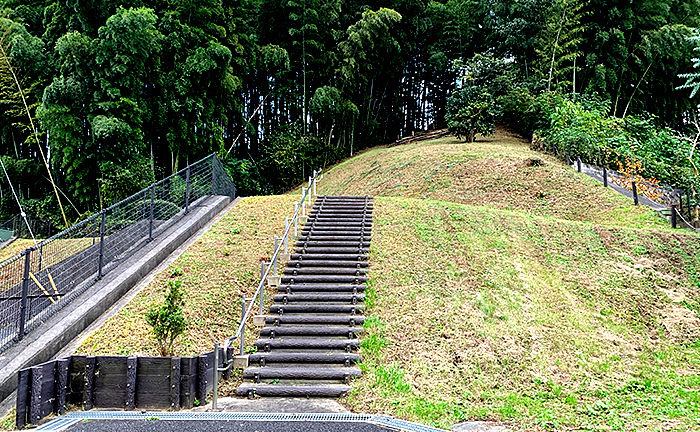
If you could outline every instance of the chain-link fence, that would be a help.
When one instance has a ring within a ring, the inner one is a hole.
[[[18,214],[0,224],[0,243],[5,242],[13,238],[33,238],[31,237],[48,238],[60,231],[56,229],[49,223],[37,217],[29,215],[23,216]]]
[[[162,180],[89,218],[45,240],[17,255],[0,263],[0,352],[57,312],[61,308],[90,287],[107,273],[212,195],[224,195],[234,198],[236,190],[229,176],[216,156],[211,155]]]

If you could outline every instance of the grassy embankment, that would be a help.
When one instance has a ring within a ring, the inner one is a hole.
[[[381,412],[443,426],[467,419],[504,420],[517,429],[549,429],[690,430],[700,428],[700,334],[698,278],[698,237],[685,231],[670,231],[667,222],[544,155],[528,150],[526,142],[501,134],[471,145],[448,138],[398,147],[372,149],[327,171],[318,193],[375,194],[376,221],[371,254],[372,276],[368,304],[368,332],[362,346],[364,376],[354,383],[355,391],[344,401],[355,411]],[[285,217],[291,213],[295,196],[246,198],[173,264],[183,270],[190,327],[177,354],[186,355],[210,349],[214,341],[230,335],[238,321],[240,295],[250,294],[259,270],[259,258],[270,255],[272,236],[281,234]],[[168,274],[162,274],[81,346],[79,353],[156,354],[142,316],[151,304],[161,300]],[[544,166],[525,167],[529,158],[541,158]]]

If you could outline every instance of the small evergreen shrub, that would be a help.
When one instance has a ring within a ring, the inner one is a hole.
[[[163,305],[154,306],[146,313],[145,317],[146,321],[152,328],[152,334],[157,340],[161,356],[173,356],[174,341],[186,330],[187,324],[182,309],[184,305],[184,296],[181,279],[176,279],[167,281],[168,288]]]

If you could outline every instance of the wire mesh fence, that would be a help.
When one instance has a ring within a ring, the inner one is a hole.
[[[236,188],[216,155],[211,155],[162,180],[85,220],[0,263],[0,353],[38,326],[153,239],[157,237],[194,208],[200,205],[211,195],[224,195],[235,198]]]
[[[33,238],[31,237],[47,238],[61,230],[55,229],[51,224],[37,217],[31,215],[27,215],[23,217],[18,214],[0,224],[0,242],[4,242],[12,238]]]

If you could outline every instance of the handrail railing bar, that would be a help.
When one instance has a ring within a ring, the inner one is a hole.
[[[256,290],[251,298],[250,304],[247,307],[237,330],[233,335],[225,340],[224,347],[228,348],[232,342],[239,338],[245,327],[247,320],[255,305],[255,301],[260,293],[264,288],[265,282],[273,266],[267,266],[266,270],[263,272],[261,280]],[[312,191],[308,187],[301,202],[302,206],[297,206],[293,218],[296,224],[300,207],[304,208],[304,201],[308,193]],[[275,250],[271,259],[271,263],[277,259],[282,247],[282,243],[280,242]],[[286,228],[282,237],[282,238],[286,238],[289,234],[291,227],[290,223]],[[314,173],[313,180],[315,183],[322,170],[320,169]]]

